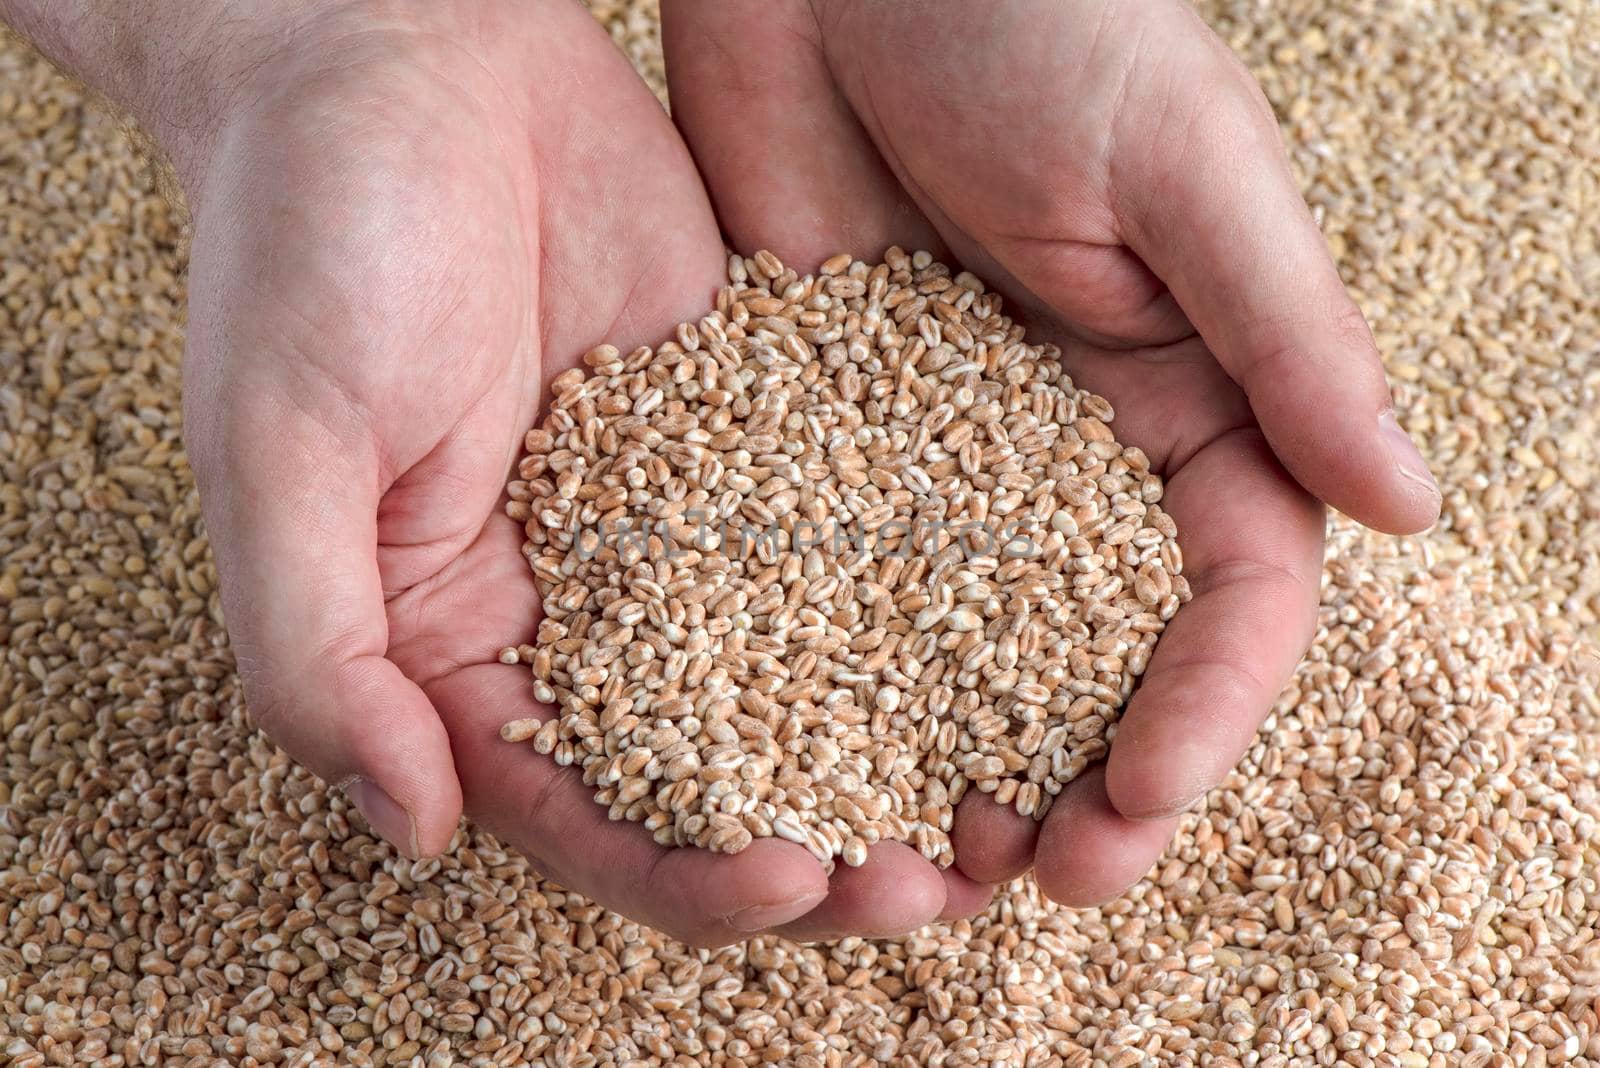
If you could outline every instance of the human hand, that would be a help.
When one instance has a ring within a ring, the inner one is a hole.
[[[844,248],[869,258],[891,243],[950,256],[1019,301],[1035,338],[1058,341],[1072,377],[1115,403],[1117,437],[1144,449],[1167,482],[1163,506],[1176,518],[1194,598],[1171,623],[1125,713],[1107,762],[1067,787],[1041,826],[969,791],[953,831],[958,866],[976,880],[1000,882],[1033,866],[1043,891],[1066,904],[1089,904],[1110,898],[1147,872],[1172,835],[1178,813],[1222,779],[1245,749],[1310,640],[1318,600],[1325,501],[1368,525],[1398,534],[1423,529],[1437,518],[1440,495],[1417,451],[1395,423],[1380,360],[1362,315],[1345,290],[1291,175],[1270,109],[1249,75],[1182,0],[1006,0],[977,9],[956,0],[793,0],[761,6],[670,0],[663,10],[672,106],[734,245],[769,248],[801,270]]]
[[[775,927],[801,938],[827,933],[897,933],[947,912],[981,908],[989,891],[955,872],[943,877],[905,845],[882,843],[865,867],[828,878],[803,847],[768,839],[733,857],[657,846],[639,825],[610,822],[577,771],[498,738],[501,723],[537,714],[527,668],[493,662],[499,648],[533,640],[538,606],[518,524],[503,513],[504,487],[550,381],[596,342],[653,343],[664,326],[703,313],[724,273],[723,245],[693,166],[668,118],[580,6],[359,4],[319,8],[240,74],[218,127],[180,152],[194,215],[189,346],[185,367],[186,436],[223,585],[224,606],[253,717],[287,751],[348,792],[375,830],[413,857],[445,848],[464,809],[561,883],[690,942],[714,945]]]

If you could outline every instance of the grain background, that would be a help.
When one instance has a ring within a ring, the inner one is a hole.
[[[545,882],[487,836],[465,828],[442,859],[401,861],[319,784],[248,728],[215,598],[216,577],[178,435],[185,231],[120,126],[15,40],[0,38],[0,947],[0,1063],[18,1064],[1053,1065],[1495,1065],[1600,1063],[1600,713],[1592,642],[1600,631],[1600,498],[1595,455],[1600,408],[1600,9],[1590,0],[1447,3],[1359,0],[1205,1],[1200,9],[1263,81],[1318,219],[1389,360],[1400,412],[1445,485],[1444,520],[1427,536],[1388,540],[1333,519],[1318,641],[1240,769],[1198,806],[1152,876],[1103,909],[1057,910],[1020,880],[975,921],[931,927],[907,939],[798,946],[770,939],[706,954],[684,949]],[[652,4],[593,5],[659,92],[661,65]]]

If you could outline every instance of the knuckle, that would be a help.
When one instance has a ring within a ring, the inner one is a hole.
[[[1325,353],[1338,353],[1341,357],[1340,374],[1348,381],[1353,376],[1381,380],[1381,367],[1370,329],[1362,312],[1341,290],[1320,300],[1313,299],[1292,313],[1259,317],[1245,325],[1245,351],[1254,353],[1239,372],[1247,390],[1253,384],[1280,380],[1284,374],[1291,374]]]
[[[284,691],[271,683],[269,670],[261,660],[236,649],[236,665],[245,700],[245,708],[250,721],[262,732],[276,741],[293,717],[290,699]]]
[[[702,896],[692,891],[696,877],[681,864],[686,855],[673,850],[658,851],[644,871],[638,887],[639,900],[657,904],[643,919],[693,948],[714,950],[751,936],[734,931],[726,917],[711,914],[704,906]]]

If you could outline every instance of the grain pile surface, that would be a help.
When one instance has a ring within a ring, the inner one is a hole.
[[[767,252],[733,257],[713,310],[660,345],[627,354],[602,344],[552,384],[551,413],[532,430],[505,510],[522,524],[544,615],[533,643],[500,651],[502,662],[530,662],[535,695],[559,714],[507,723],[501,735],[582,770],[613,818],[643,822],[659,843],[738,853],[756,837],[779,836],[808,848],[831,872],[836,856],[858,867],[878,840],[903,841],[948,867],[955,808],[970,785],[1023,815],[1042,819],[1063,787],[1108,752],[1118,718],[1166,623],[1190,596],[1173,520],[1159,505],[1164,486],[1141,451],[1115,441],[1109,402],[1071,384],[1055,345],[1034,345],[978,278],[893,247],[875,267],[841,253],[803,276]]]
[[[1367,0],[1206,0],[1201,9],[1264,81],[1313,204],[1399,381],[1398,405],[1443,477],[1447,517],[1433,534],[1395,543],[1335,520],[1317,643],[1242,766],[1185,819],[1177,841],[1151,876],[1107,907],[1069,912],[1042,901],[1027,880],[1004,889],[984,916],[898,938],[801,947],[770,938],[715,952],[691,952],[542,880],[488,837],[465,828],[446,857],[412,864],[372,838],[342,801],[248,730],[215,600],[213,572],[177,430],[184,238],[118,127],[13,41],[0,44],[0,720],[0,1049],[9,1064],[720,1064],[1426,1066],[1600,1063],[1599,710],[1591,665],[1600,587],[1600,488],[1593,483],[1600,338],[1591,295],[1600,290],[1600,31],[1591,2],[1393,5]],[[646,7],[613,4],[613,29],[636,57],[655,56]]]

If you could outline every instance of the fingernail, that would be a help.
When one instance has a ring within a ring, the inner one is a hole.
[[[346,794],[362,813],[372,830],[414,860],[420,857],[415,822],[407,811],[376,784],[368,780],[357,778],[345,787]]]
[[[1390,409],[1379,416],[1379,428],[1396,468],[1403,477],[1425,488],[1432,496],[1438,496],[1440,492],[1436,481],[1429,470],[1426,462],[1411,439],[1399,425],[1395,413]]]
[[[826,890],[808,894],[783,903],[750,906],[735,912],[726,917],[726,921],[733,929],[745,934],[756,934],[792,921],[806,914],[826,897]]]

